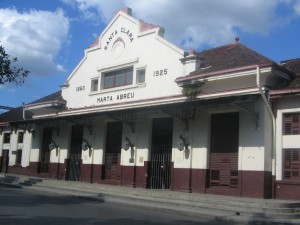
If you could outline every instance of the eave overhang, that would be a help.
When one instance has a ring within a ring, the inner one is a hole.
[[[264,64],[256,64],[245,66],[229,69],[215,71],[204,73],[202,72],[197,74],[196,72],[190,74],[186,76],[180,77],[179,77],[174,81],[176,82],[178,86],[182,87],[186,85],[188,85],[193,82],[201,82],[206,83],[204,82],[210,81],[240,76],[251,75],[256,74],[256,70],[258,66],[262,71],[261,72],[273,71],[273,72],[286,79],[290,79],[290,76],[293,76],[293,74],[282,67],[274,63],[266,63]]]
[[[56,100],[54,101],[50,101],[44,102],[33,104],[28,104],[23,106],[24,109],[27,110],[32,110],[46,108],[61,108],[65,106],[66,105],[66,101],[62,100]]]
[[[271,99],[275,100],[276,99],[284,98],[285,97],[289,97],[300,96],[300,89],[283,89],[279,90],[272,90],[269,92],[270,98]]]

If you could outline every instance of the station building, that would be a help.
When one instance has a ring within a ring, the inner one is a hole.
[[[155,189],[167,189],[173,191],[192,192],[262,198],[287,198],[300,199],[300,77],[300,59],[289,60],[279,64],[267,58],[238,42],[198,52],[194,50],[185,51],[164,39],[164,28],[132,17],[130,7],[117,13],[98,38],[85,50],[83,58],[57,92],[33,102],[11,110],[0,115],[0,171],[5,172],[58,179]]]

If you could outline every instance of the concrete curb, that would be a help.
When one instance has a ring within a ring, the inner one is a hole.
[[[32,190],[37,190],[42,192],[53,193],[64,195],[68,197],[97,202],[102,203],[118,204],[119,205],[143,208],[162,211],[167,212],[175,212],[180,214],[189,216],[198,217],[216,220],[230,221],[242,223],[268,225],[266,224],[291,225],[300,225],[300,219],[280,219],[266,218],[254,217],[244,215],[231,212],[226,212],[219,210],[212,211],[210,210],[205,210],[194,207],[183,206],[179,204],[176,204],[168,202],[158,202],[154,200],[151,201],[139,198],[129,197],[110,194],[97,193],[93,192],[71,189],[62,188],[58,187],[46,187],[38,185],[34,186],[24,187],[25,189]]]

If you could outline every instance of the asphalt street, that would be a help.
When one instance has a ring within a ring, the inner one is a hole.
[[[94,225],[98,224],[109,225],[190,225],[240,225],[240,223],[231,222],[219,220],[212,220],[205,218],[199,218],[182,215],[175,213],[135,207],[115,204],[98,201],[92,201],[88,199],[84,199],[44,192],[40,192],[24,189],[5,188],[0,186],[0,225],[33,225],[37,224],[41,225],[75,225],[79,224],[86,225]]]

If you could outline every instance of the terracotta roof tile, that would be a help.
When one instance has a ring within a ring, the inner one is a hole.
[[[236,44],[231,44],[223,46],[202,51],[196,54],[202,58],[201,65],[199,69],[191,73],[191,75],[197,75],[215,72],[224,70],[231,69],[248,66],[258,64],[274,63],[273,61],[254,51],[243,45],[239,43],[234,43]]]
[[[43,97],[35,101],[28,103],[30,104],[25,104],[27,105],[36,104],[45,102],[56,101],[63,101],[62,95],[61,94],[61,90],[58,91]]]
[[[294,59],[286,60],[279,63],[282,65],[282,66],[296,74],[298,76],[300,76],[300,58],[298,58]]]
[[[23,107],[21,106],[16,108],[15,108],[4,113],[0,114],[0,124],[2,123],[11,122],[22,121],[23,119]],[[41,98],[28,104],[27,105],[43,103],[43,102],[56,101],[63,101],[61,94],[61,90]],[[30,112],[26,111],[26,118],[30,118],[32,115]]]

